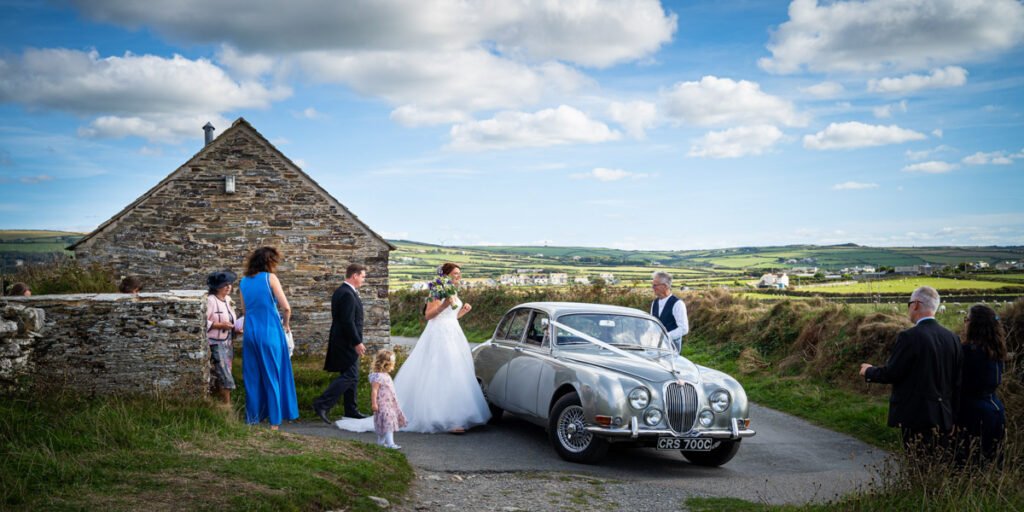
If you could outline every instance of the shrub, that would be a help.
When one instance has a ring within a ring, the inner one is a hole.
[[[20,268],[13,278],[14,281],[20,281],[28,284],[34,295],[40,295],[74,293],[116,293],[118,278],[112,269],[97,264],[81,265],[75,259],[63,258],[48,263],[32,264]]]

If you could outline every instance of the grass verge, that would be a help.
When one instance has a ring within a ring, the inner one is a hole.
[[[162,398],[83,398],[71,396],[48,396],[44,401],[26,396],[6,396],[0,407],[0,509],[51,510],[311,510],[342,508],[350,510],[375,510],[370,494],[397,501],[405,492],[413,474],[402,454],[357,442],[304,437],[247,426],[237,419],[237,414],[203,401]]]

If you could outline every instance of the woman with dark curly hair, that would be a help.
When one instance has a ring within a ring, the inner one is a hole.
[[[1006,412],[1003,404],[996,395],[995,391],[1000,384],[1007,353],[1003,328],[995,311],[989,307],[981,304],[972,306],[965,320],[965,335],[963,339],[963,363],[960,408],[957,416],[956,425],[959,432],[960,450],[959,457],[961,462],[983,464],[1001,461],[1000,448],[1005,435]]]
[[[245,312],[243,334],[243,377],[246,394],[246,422],[254,425],[268,418],[272,430],[277,430],[282,420],[291,420],[298,417],[297,398],[285,332],[290,332],[291,309],[280,282],[274,272],[281,260],[281,254],[274,247],[261,247],[252,253],[246,262],[245,277],[240,281],[241,303]]]

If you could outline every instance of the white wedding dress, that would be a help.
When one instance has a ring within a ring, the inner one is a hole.
[[[394,386],[399,404],[409,423],[402,431],[430,433],[443,432],[485,424],[490,418],[491,414],[476,379],[470,348],[459,323],[457,313],[463,302],[456,297],[456,310],[446,306],[435,318],[430,320],[413,349],[394,380]],[[335,423],[339,428],[351,431],[364,432],[373,430],[373,421],[371,417],[358,420],[345,417]]]

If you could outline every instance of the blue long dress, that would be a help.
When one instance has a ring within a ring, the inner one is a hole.
[[[287,343],[276,301],[270,286],[268,273],[262,272],[250,277],[242,278],[239,286],[244,301],[245,313],[243,341],[243,376],[246,393],[246,422],[254,425],[268,418],[271,425],[279,425],[283,419],[291,420],[298,417],[298,407],[291,362],[288,354]]]

